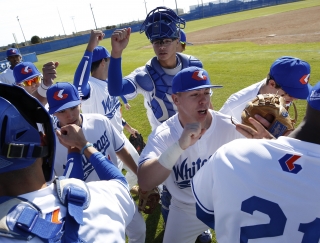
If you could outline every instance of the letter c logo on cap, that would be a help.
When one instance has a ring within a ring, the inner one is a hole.
[[[307,84],[309,82],[310,74],[306,75],[305,75],[300,78],[300,83],[303,84]]]
[[[203,71],[195,71],[192,76],[192,78],[198,81],[202,81],[207,80],[207,76],[203,74]]]

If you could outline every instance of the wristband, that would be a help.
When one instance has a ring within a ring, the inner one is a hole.
[[[180,148],[179,141],[177,141],[177,142],[170,146],[166,151],[162,153],[158,159],[158,162],[167,169],[170,170],[172,170],[172,168],[175,164],[180,156],[183,152],[184,150]]]
[[[44,97],[45,99],[46,97],[46,93],[49,87],[45,85],[41,82],[41,83],[37,90],[40,96]]]
[[[94,145],[91,143],[87,143],[81,150],[81,155],[85,152],[83,151],[89,147],[92,147]]]

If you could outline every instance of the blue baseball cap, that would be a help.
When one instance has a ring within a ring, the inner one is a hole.
[[[180,42],[183,44],[189,45],[193,45],[193,44],[186,41],[186,36],[185,32],[181,29],[180,30]]]
[[[22,62],[18,64],[13,68],[13,75],[17,84],[33,78],[37,76],[42,76],[42,75],[33,63],[29,62]]]
[[[311,90],[309,95],[307,99],[308,104],[313,108],[320,111],[320,82],[318,82]]]
[[[280,85],[283,90],[291,96],[298,99],[307,99],[308,96],[312,87],[309,83],[310,75],[310,65],[306,62],[298,58],[287,56],[283,56],[276,60],[272,65],[270,69],[270,78],[274,79],[275,82]]]
[[[194,90],[206,88],[220,88],[224,86],[218,85],[212,85],[208,74],[207,71],[201,68],[193,66],[194,67],[190,67],[183,69],[176,74],[173,79],[172,84],[172,92],[173,94]]]
[[[49,113],[52,114],[79,105],[81,102],[78,91],[77,90],[75,86],[67,82],[58,82],[47,89],[47,99],[49,106]]]
[[[96,46],[98,47],[95,47],[93,51],[92,62],[95,62],[100,60],[104,58],[110,58],[110,55],[108,51],[105,47],[101,46]]]
[[[15,48],[11,48],[7,50],[6,53],[7,57],[12,56],[16,56],[17,55],[21,56],[20,51],[17,49]]]

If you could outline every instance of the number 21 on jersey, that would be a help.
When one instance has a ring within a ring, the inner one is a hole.
[[[278,204],[262,198],[254,196],[243,201],[241,207],[241,211],[248,213],[252,215],[254,211],[258,211],[267,215],[270,217],[270,222],[267,224],[256,225],[241,227],[240,232],[240,243],[247,243],[249,239],[265,238],[270,237],[274,237],[283,235],[286,224],[288,219]],[[300,223],[298,230],[304,234],[301,243],[318,243],[320,239],[320,219],[315,217],[315,220],[311,222],[307,223]]]

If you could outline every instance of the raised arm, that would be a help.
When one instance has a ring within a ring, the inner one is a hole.
[[[197,142],[200,137],[205,133],[205,129],[201,129],[200,123],[190,123],[185,126],[182,134],[179,140],[173,144],[168,146],[168,148],[158,157],[146,160],[146,161],[139,164],[138,171],[138,183],[141,190],[145,191],[149,191],[153,188],[159,185],[168,178],[171,172],[173,167],[185,149]],[[155,148],[147,148],[146,146],[145,150],[152,149],[157,149]]]
[[[110,62],[108,74],[108,88],[110,95],[114,96],[118,96],[123,95],[134,92],[135,88],[133,84],[122,78],[121,58],[123,50],[125,49],[128,44],[131,32],[131,28],[126,28],[124,29],[118,29],[114,31],[111,37],[111,46],[112,46]]]
[[[85,52],[76,70],[74,77],[73,84],[76,86],[81,97],[85,98],[84,99],[88,97],[90,93],[90,87],[88,83],[90,74],[92,59],[93,51],[96,46],[98,46],[100,40],[102,40],[104,36],[103,32],[99,30],[91,30],[91,33],[89,41]]]
[[[57,76],[57,72],[56,70],[59,65],[59,62],[55,62],[51,61],[43,65],[42,69],[43,77],[39,87],[38,88],[32,95],[38,99],[44,107],[47,103],[47,98],[46,93],[48,88],[53,84],[54,80]]]

